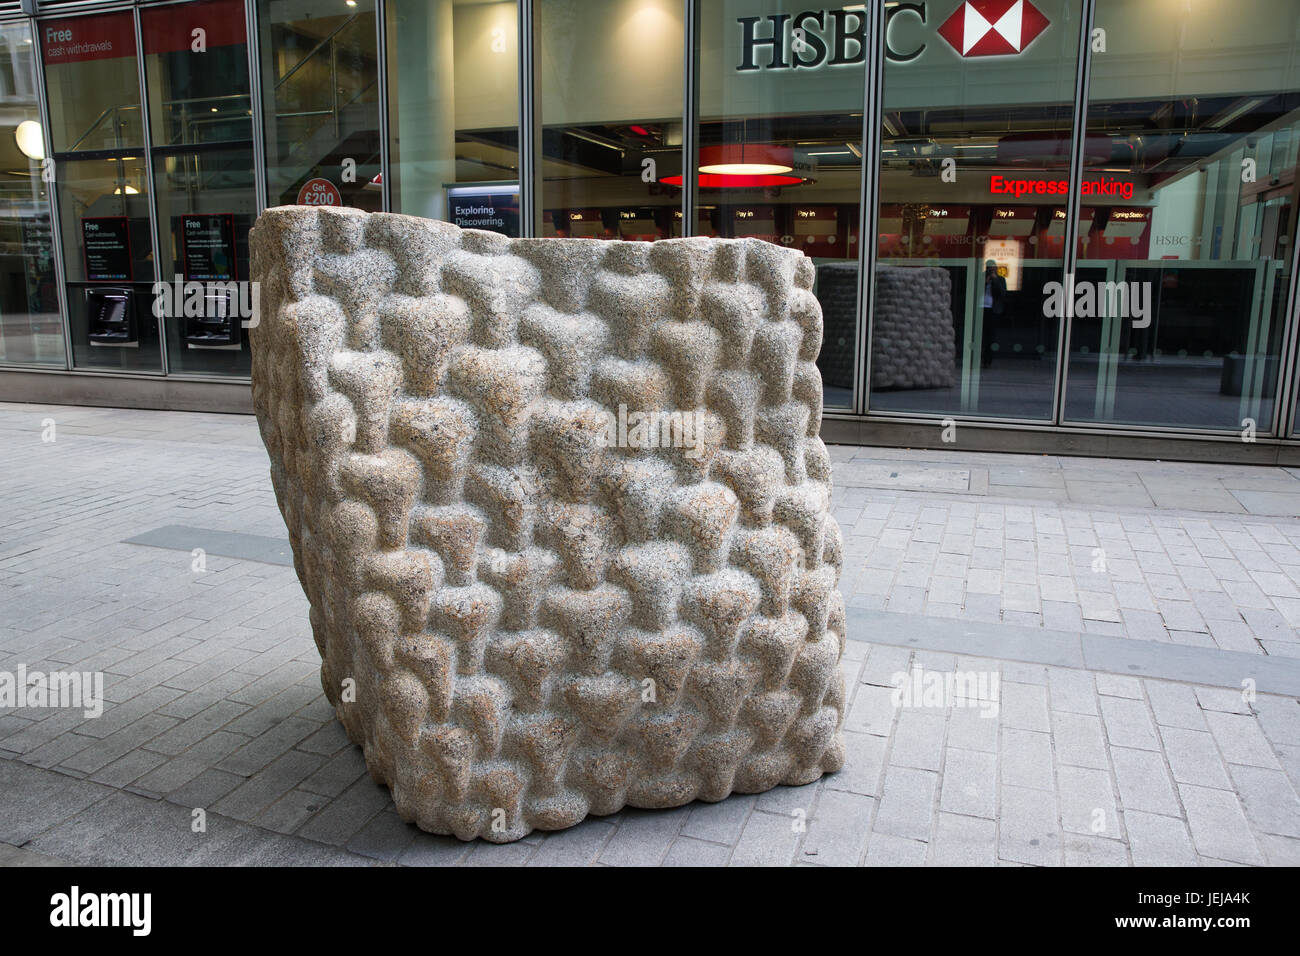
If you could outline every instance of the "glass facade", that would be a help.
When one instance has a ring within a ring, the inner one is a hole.
[[[823,6],[797,0],[142,0],[136,3],[35,3],[35,16],[0,12],[0,98],[8,106],[2,250],[8,279],[0,290],[0,366],[246,381],[251,361],[239,298],[248,279],[247,233],[259,210],[274,204],[337,204],[430,217],[506,234],[653,241],[682,236],[751,237],[801,250],[813,260],[824,322],[823,401],[830,418],[911,422],[967,421],[1053,430],[1294,442],[1300,437],[1295,205],[1300,147],[1300,6],[1287,0],[889,0]]]
[[[0,363],[64,368],[66,357],[58,295],[46,158],[47,145],[41,119],[36,56],[30,23],[0,23],[0,147],[4,171],[0,183],[0,272],[4,276],[0,291]]]

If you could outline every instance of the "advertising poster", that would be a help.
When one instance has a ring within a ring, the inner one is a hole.
[[[186,280],[207,281],[230,281],[238,278],[233,214],[188,214],[182,217],[182,229],[184,276]]]
[[[132,261],[127,216],[115,217],[86,217],[81,220],[86,275],[87,281],[132,281]]]
[[[485,187],[456,187],[448,190],[448,220],[461,228],[490,231],[509,236],[519,236],[519,202],[518,187],[504,186]]]

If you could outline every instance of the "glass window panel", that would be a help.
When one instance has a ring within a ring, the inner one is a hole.
[[[140,103],[133,15],[128,11],[93,16],[41,21],[38,25],[45,69],[53,145],[55,152],[108,149],[144,145],[144,133]]]
[[[681,234],[681,143],[683,96],[683,4],[678,0],[614,0],[597,4],[576,0],[540,0],[536,6],[540,48],[539,76],[542,131],[542,210],[540,235],[649,241]]]
[[[268,204],[341,204],[376,211],[383,207],[380,163],[378,41],[374,0],[333,0],[325,6],[293,0],[257,0],[267,157]]]
[[[31,31],[26,24],[0,24],[0,96],[6,107],[0,126],[0,258],[0,362],[64,367],[66,360],[58,299],[48,191],[42,177],[44,145],[36,87],[36,69]]]
[[[252,119],[243,3],[239,0],[215,0],[141,9],[141,20],[153,147],[162,147],[211,142],[250,141],[252,137]]]
[[[143,155],[138,151],[134,154],[60,160],[56,166],[73,357],[76,367],[161,372],[158,325],[152,311],[154,274],[150,229],[148,188]]]
[[[1300,23],[1289,0],[1254,0],[1247,15],[1226,17],[1215,5],[1097,0],[1096,25],[1105,32],[1106,51],[1092,57],[1080,261],[1104,275],[1107,295],[1086,300],[1087,286],[1077,291],[1072,325],[1065,413],[1073,421],[1207,429],[1271,431],[1295,232],[1295,177],[1300,128]]]
[[[516,1],[486,2],[479,0],[390,0],[387,6],[391,196],[395,211],[454,222],[463,226],[519,236],[518,109],[518,11]]]
[[[160,274],[170,285],[162,312],[167,329],[169,371],[197,374],[248,376],[252,368],[245,322],[252,316],[247,235],[256,217],[253,161],[249,148],[225,148],[155,155],[154,164],[160,235]],[[193,285],[186,290],[185,282],[203,285],[201,306]]]
[[[1052,419],[1060,321],[1044,312],[1044,289],[1063,278],[1063,237],[1081,9],[1079,0],[1025,0],[1018,20],[987,22],[931,3],[928,17],[914,4],[888,4],[878,231],[871,350],[871,410],[1044,420]]]
[[[141,20],[152,133],[152,156],[160,240],[159,275],[167,284],[155,303],[166,325],[169,372],[246,377],[251,365],[244,313],[252,305],[246,237],[257,212],[244,10],[240,0],[214,0],[141,10]]]
[[[851,407],[856,340],[865,44],[865,11],[850,9],[808,12],[808,4],[791,0],[701,0],[700,33],[699,221],[696,234],[730,237],[754,237],[803,251],[817,265],[816,293],[823,310],[824,342],[819,360],[826,407]]]

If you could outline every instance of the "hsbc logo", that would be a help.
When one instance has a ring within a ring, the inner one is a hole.
[[[1049,26],[1049,20],[1028,0],[966,0],[936,31],[963,57],[1016,55],[1021,52]]]
[[[735,68],[737,72],[810,69],[825,66],[846,66],[865,62],[868,46],[866,12],[859,7],[736,18],[741,34],[741,61]],[[965,0],[935,31],[963,58],[1014,55],[1024,51],[1051,23],[1029,0]],[[884,10],[884,43],[886,59],[899,63],[917,60],[929,44],[914,41],[908,46],[894,34],[895,21],[901,18],[925,26],[928,22],[928,1],[897,0]]]

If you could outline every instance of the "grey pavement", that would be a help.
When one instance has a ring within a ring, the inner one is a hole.
[[[845,538],[844,594],[849,605],[847,766],[816,784],[666,811],[630,810],[503,847],[432,836],[402,823],[324,703],[304,596],[283,554],[284,533],[255,424],[249,417],[0,404],[0,670],[102,672],[106,704],[99,718],[68,708],[0,708],[0,865],[106,864],[573,865],[1300,865],[1300,477],[1290,469],[1027,456],[835,446],[835,507]]]

